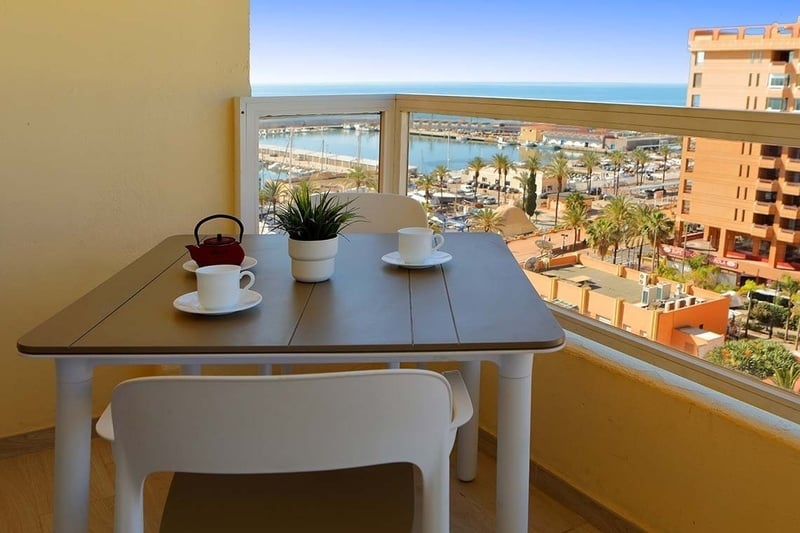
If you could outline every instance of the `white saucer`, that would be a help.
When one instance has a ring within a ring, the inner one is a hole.
[[[241,264],[241,269],[246,270],[251,268],[257,264],[257,259],[247,256],[246,255]],[[190,272],[195,272],[198,267],[197,263],[193,260],[189,260],[182,265],[184,269]]]
[[[386,263],[393,265],[411,269],[422,269],[446,263],[452,259],[451,255],[442,251],[437,251],[420,263],[406,263],[400,256],[399,252],[395,251],[385,255],[381,259]]]
[[[198,295],[196,291],[182,295],[174,300],[173,306],[177,309],[188,313],[210,315],[220,315],[233,313],[249,309],[259,304],[262,300],[262,296],[257,292],[246,289],[235,306],[231,308],[220,310],[208,310],[200,306],[198,299]]]

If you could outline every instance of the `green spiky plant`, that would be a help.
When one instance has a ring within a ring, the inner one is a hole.
[[[276,213],[277,227],[283,230],[293,239],[303,241],[318,241],[330,239],[340,234],[342,230],[351,224],[363,219],[350,204],[353,200],[343,202],[336,197],[330,195],[328,191],[313,196],[308,182],[303,182],[290,192],[289,202],[285,205],[278,208]]]

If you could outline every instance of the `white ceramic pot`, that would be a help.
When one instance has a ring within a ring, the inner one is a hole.
[[[288,239],[288,253],[291,259],[291,268],[292,276],[299,282],[318,282],[327,280],[333,275],[335,257],[338,251],[338,236],[330,239],[319,241],[304,241]]]

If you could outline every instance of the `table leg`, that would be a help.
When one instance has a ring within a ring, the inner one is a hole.
[[[479,429],[480,381],[481,361],[467,361],[461,363],[460,370],[473,406],[473,417],[457,431],[457,446],[456,469],[458,478],[462,481],[471,481],[475,479],[477,470],[478,437]]]
[[[500,358],[498,373],[497,481],[496,506],[496,532],[528,532],[530,438],[531,418],[532,355],[512,354]]]
[[[91,420],[92,366],[84,359],[56,359],[56,373],[57,395],[55,431],[54,508],[54,533],[86,533],[88,529],[91,441]]]

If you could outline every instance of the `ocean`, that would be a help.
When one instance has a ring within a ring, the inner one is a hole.
[[[258,85],[252,87],[252,96],[294,96],[360,94],[434,94],[454,96],[476,96],[562,100],[573,101],[681,106],[685,105],[686,85],[679,84],[561,83],[393,83],[377,84],[364,83],[360,84]],[[412,135],[409,146],[409,164],[416,167],[420,173],[428,173],[437,166],[444,165],[454,171],[467,168],[469,160],[477,156],[489,161],[496,153],[503,153],[513,161],[521,160],[520,150],[526,149],[515,145],[498,145],[472,141],[458,142],[447,139]],[[260,145],[277,147],[310,150],[322,153],[376,160],[378,156],[378,132],[355,132],[344,130],[329,130],[325,132],[313,131],[290,135],[286,133],[271,134],[259,139]],[[286,179],[286,172],[263,169],[260,174],[261,179]],[[550,155],[548,150],[542,149],[545,163]]]
[[[296,84],[252,85],[252,96],[280,96],[407,93],[405,94],[430,94],[454,96],[474,96],[541,99],[607,103],[621,103],[681,106],[685,105],[687,84],[638,84],[616,83],[499,83],[451,82],[443,83],[427,82],[405,83],[376,83]]]

